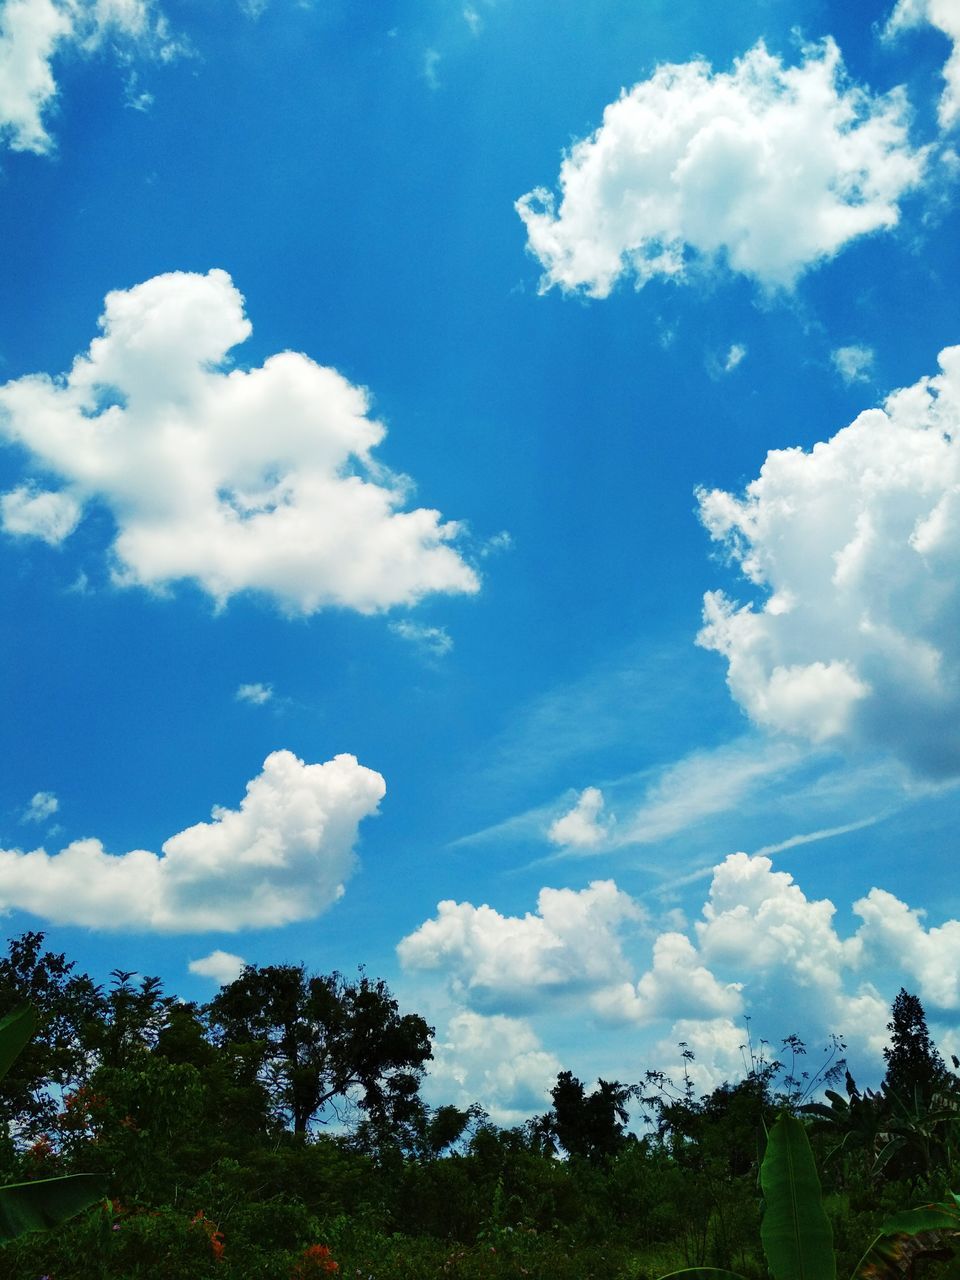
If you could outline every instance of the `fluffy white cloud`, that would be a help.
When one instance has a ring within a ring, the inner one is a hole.
[[[98,336],[65,377],[27,376],[0,386],[0,437],[23,446],[38,468],[63,480],[59,501],[80,509],[93,501],[109,507],[118,531],[112,549],[116,582],[159,589],[178,580],[194,580],[221,605],[240,590],[268,593],[287,611],[307,614],[329,604],[367,612],[414,602],[429,592],[475,592],[479,579],[451,545],[460,530],[431,509],[402,510],[406,482],[378,465],[370,454],[386,434],[383,425],[368,416],[368,395],[336,372],[290,350],[273,356],[260,368],[230,369],[226,354],[251,333],[241,296],[224,270],[206,274],[170,273],[107,296]]]
[[[868,410],[828,441],[811,449],[773,450],[742,497],[718,490],[699,493],[701,517],[712,538],[722,544],[747,579],[767,595],[762,604],[740,607],[720,592],[707,593],[699,643],[726,656],[731,693],[758,724],[820,740],[884,747],[920,773],[943,778],[960,772],[960,346],[940,352],[941,374],[890,395],[882,409]]]
[[[8,0],[0,11],[0,139],[14,150],[47,153],[53,145],[44,120],[56,98],[57,88],[52,63],[57,54],[68,47],[88,53],[109,42],[112,47],[129,50],[131,45],[168,61],[180,50],[164,19],[149,0]]]
[[[691,266],[721,262],[769,287],[789,287],[804,270],[831,256],[856,237],[897,225],[900,198],[922,180],[926,152],[911,147],[908,135],[908,104],[902,91],[878,97],[846,81],[838,48],[830,39],[804,50],[799,66],[787,67],[760,43],[735,62],[732,72],[715,74],[704,61],[662,66],[606,108],[600,129],[574,146],[561,165],[559,211],[552,193],[541,187],[520,198],[516,207],[527,228],[529,248],[543,263],[542,290],[555,286],[604,298],[625,274],[639,287],[654,277],[685,279]]]
[[[24,821],[43,823],[59,811],[59,800],[53,792],[41,791],[34,794],[23,815]]]
[[[603,843],[608,833],[609,821],[603,821],[604,800],[601,790],[595,787],[587,787],[580,795],[574,807],[551,824],[548,831],[548,838],[553,844],[580,849],[592,849]]]
[[[491,907],[445,901],[438,904],[437,916],[400,941],[397,950],[401,962],[407,969],[444,971],[455,991],[475,1004],[503,1009],[537,1004],[546,993],[560,994],[607,985],[626,975],[619,934],[623,924],[643,920],[642,909],[612,881],[595,881],[582,891],[544,888],[539,892],[537,913],[516,917],[503,916]]]
[[[880,962],[894,955],[905,979],[915,984],[923,999],[942,1009],[960,1010],[960,921],[948,920],[940,927],[925,928],[922,922],[924,912],[913,909],[885,890],[874,888],[854,905],[853,911],[864,921],[856,936],[864,952],[864,962]]]
[[[875,353],[870,347],[856,344],[837,348],[831,354],[832,363],[843,380],[849,385],[857,382],[868,381],[874,363]]]
[[[885,35],[892,36],[905,29],[925,23],[929,23],[944,33],[954,44],[943,70],[945,85],[939,105],[939,118],[941,126],[945,129],[952,127],[960,120],[960,6],[956,0],[899,0],[887,25]]]
[[[747,349],[745,345],[741,343],[733,343],[729,349],[725,357],[723,364],[723,372],[729,373],[736,369],[742,362],[747,353]]]
[[[228,985],[240,976],[247,962],[239,955],[216,949],[204,957],[188,962],[188,971],[196,975],[211,978],[221,985]]]
[[[563,1066],[556,1057],[543,1049],[537,1036],[526,1021],[501,1015],[484,1016],[471,1011],[463,1011],[450,1018],[445,1038],[434,1045],[434,1056],[424,1090],[426,1096],[438,1104],[451,1103],[464,1108],[478,1101],[496,1124],[504,1126],[520,1123],[533,1112],[544,1110],[550,1103],[550,1090]]]
[[[683,933],[667,932],[658,936],[654,944],[652,966],[635,985],[626,983],[599,991],[592,1002],[596,1011],[611,1020],[646,1022],[659,1018],[710,1018],[742,1014],[741,982],[721,983],[702,963],[692,942]]]
[[[277,926],[314,917],[339,898],[356,862],[354,851],[359,821],[375,812],[386,790],[382,776],[360,765],[352,755],[340,755],[325,764],[306,764],[287,750],[269,754],[260,774],[249,783],[239,809],[214,808],[211,820],[185,829],[164,842],[161,855],[142,850],[111,856],[97,839],[75,840],[60,852],[0,850],[0,909],[24,910],[55,922],[99,928],[191,932]]]
[[[256,705],[263,705],[270,701],[274,695],[273,684],[256,682],[241,684],[235,692],[235,700]]]

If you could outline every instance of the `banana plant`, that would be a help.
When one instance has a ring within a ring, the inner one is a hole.
[[[784,1111],[771,1129],[759,1178],[764,1200],[764,1213],[761,1226],[761,1242],[772,1280],[836,1280],[836,1266],[830,1222],[823,1208],[819,1178],[805,1129],[797,1118]],[[917,1255],[930,1252],[950,1256],[960,1242],[960,1198],[951,1195],[950,1200],[901,1213],[885,1222],[854,1270],[851,1280],[902,1280]],[[697,1267],[671,1273],[660,1280],[745,1280],[739,1274],[717,1268]]]
[[[98,1175],[80,1174],[0,1186],[0,1245],[29,1231],[49,1229],[102,1200],[106,1194],[106,1179]],[[5,1075],[33,1036],[36,1029],[36,1014],[30,1006],[23,1006],[0,1020],[0,1081]]]

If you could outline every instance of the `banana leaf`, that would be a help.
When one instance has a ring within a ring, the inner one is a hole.
[[[820,1184],[812,1152],[802,1123],[784,1111],[771,1129],[760,1176],[765,1205],[761,1228],[761,1240],[769,1268],[774,1280],[835,1280],[836,1267],[831,1226],[822,1206]]]
[[[107,1178],[97,1175],[81,1174],[8,1185],[0,1188],[0,1245],[28,1231],[50,1229],[106,1197]]]
[[[13,1063],[29,1042],[36,1029],[36,1012],[29,1006],[23,1006],[4,1017],[0,1022],[0,1079],[5,1077]]]

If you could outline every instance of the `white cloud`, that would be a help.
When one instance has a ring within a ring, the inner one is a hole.
[[[700,962],[695,947],[683,933],[667,932],[658,936],[654,943],[652,968],[635,984],[625,983],[597,992],[592,1005],[601,1015],[616,1021],[646,1022],[663,1017],[711,1018],[719,1016],[736,1016],[742,1014],[741,982],[722,983]]]
[[[893,36],[905,29],[928,23],[940,30],[953,42],[953,47],[943,70],[945,85],[939,105],[939,119],[942,129],[952,128],[960,119],[960,6],[956,0],[899,0],[884,31],[886,36]]]
[[[32,798],[23,815],[23,821],[42,823],[46,821],[59,811],[59,800],[54,793],[46,791],[38,791]]]
[[[90,53],[106,44],[128,57],[131,47],[166,61],[184,50],[171,35],[166,20],[148,0],[8,0],[0,13],[0,139],[14,150],[45,154],[54,146],[45,122],[58,92],[52,63],[57,55],[68,48]]]
[[[605,841],[609,830],[609,820],[603,822],[604,799],[601,791],[595,787],[587,787],[581,793],[574,807],[568,812],[554,821],[548,831],[548,838],[553,844],[580,849],[594,849]]]
[[[855,344],[837,348],[831,354],[832,363],[845,383],[850,384],[869,381],[875,358],[874,350],[868,346]]]
[[[212,978],[222,986],[230,984],[239,977],[247,963],[241,956],[218,949],[214,949],[207,956],[188,962],[188,971],[199,976]]]
[[[451,652],[454,646],[453,640],[445,628],[423,625],[405,619],[388,623],[389,630],[400,638],[416,646],[431,657],[440,658]]]
[[[908,102],[901,91],[878,97],[846,81],[838,48],[831,39],[805,49],[797,67],[787,67],[760,43],[738,60],[730,73],[714,73],[704,61],[662,66],[605,109],[602,126],[589,138],[576,144],[561,164],[559,212],[552,193],[541,187],[520,198],[516,207],[527,228],[529,248],[544,265],[541,289],[583,290],[592,297],[606,297],[620,278],[632,275],[638,288],[654,277],[688,279],[692,268],[723,263],[769,287],[789,287],[807,269],[830,257],[856,237],[897,225],[900,198],[922,180],[926,152],[911,148],[908,135]]]
[[[458,995],[476,1005],[500,1009],[537,1005],[546,994],[560,995],[587,988],[605,986],[625,976],[626,966],[619,935],[624,923],[642,921],[644,914],[639,906],[610,880],[593,882],[584,890],[542,888],[538,897],[537,913],[516,917],[504,916],[489,906],[440,901],[436,915],[398,943],[397,952],[402,965],[409,970],[443,970]]]
[[[34,486],[22,486],[0,496],[0,520],[5,531],[13,535],[37,537],[51,545],[58,545],[74,531],[81,517],[81,506],[72,495],[66,492],[38,491]]]
[[[740,607],[719,591],[706,594],[700,644],[726,656],[730,691],[757,724],[811,738],[887,749],[918,773],[938,778],[960,774],[960,346],[940,352],[941,374],[890,395],[883,409],[870,410],[808,453],[800,449],[772,450],[742,498],[720,490],[699,492],[701,517],[712,538],[722,544],[747,580],[767,596],[761,604]]]
[[[243,684],[239,686],[235,694],[235,700],[249,703],[253,705],[264,705],[274,697],[274,690],[272,684],[255,682]]]
[[[745,345],[741,343],[733,343],[729,349],[725,357],[723,364],[723,372],[729,373],[736,369],[741,363],[747,354],[747,349]]]
[[[386,790],[382,776],[360,765],[352,755],[340,755],[325,764],[306,764],[287,750],[269,754],[260,774],[249,783],[239,809],[214,808],[211,821],[199,823],[167,839],[160,855],[142,850],[111,856],[97,839],[78,839],[53,856],[44,851],[0,850],[0,909],[24,910],[58,923],[105,929],[193,932],[276,926],[317,916],[343,894],[343,882],[353,872],[358,823],[375,811]]]
[[[497,1125],[505,1126],[519,1124],[533,1112],[545,1110],[550,1102],[550,1091],[562,1067],[560,1061],[542,1047],[535,1033],[526,1021],[501,1015],[484,1016],[471,1011],[461,1011],[450,1019],[445,1038],[434,1043],[434,1056],[424,1088],[425,1095],[437,1104],[450,1103],[465,1108],[478,1101]]]
[[[475,592],[479,579],[452,546],[460,528],[430,509],[401,510],[408,484],[376,463],[370,453],[384,439],[385,427],[370,417],[367,392],[302,354],[286,351],[249,371],[229,367],[227,352],[251,335],[241,296],[226,272],[214,269],[206,275],[174,272],[108,295],[99,336],[62,379],[31,375],[0,386],[0,435],[26,448],[38,469],[61,477],[61,513],[96,502],[109,508],[118,530],[112,548],[116,582],[159,589],[178,581],[193,580],[220,605],[241,590],[266,593],[291,613],[307,614],[331,604],[369,612],[414,602],[429,592]]]

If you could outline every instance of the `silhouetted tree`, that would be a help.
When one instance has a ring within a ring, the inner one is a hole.
[[[267,1087],[277,1114],[288,1120],[296,1134],[303,1134],[328,1103],[354,1100],[377,1130],[405,1122],[416,1110],[424,1064],[431,1056],[432,1029],[420,1015],[401,1015],[385,983],[364,977],[349,983],[339,973],[309,977],[302,964],[261,967],[249,966],[206,1007],[218,1044],[237,1055],[250,1073]]]
[[[627,1141],[625,1127],[629,1118],[627,1103],[639,1093],[637,1087],[600,1079],[595,1090],[587,1095],[582,1082],[569,1071],[562,1071],[552,1091],[553,1109],[540,1119],[538,1127],[549,1144],[551,1140],[572,1156],[578,1156],[596,1163],[616,1154]]]
[[[894,1095],[909,1104],[915,1097],[928,1101],[936,1090],[948,1079],[948,1073],[942,1057],[930,1038],[923,1007],[918,997],[901,988],[892,1005],[892,1020],[886,1026],[891,1035],[890,1045],[883,1050],[887,1066],[882,1086],[885,1093]]]

